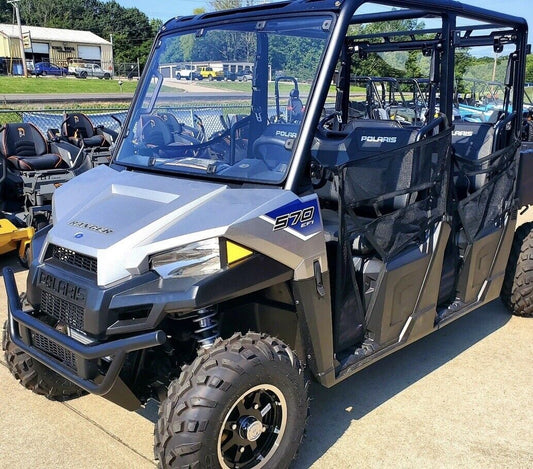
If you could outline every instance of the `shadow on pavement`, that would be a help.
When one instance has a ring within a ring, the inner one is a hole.
[[[352,421],[360,419],[425,376],[431,373],[475,344],[505,325],[511,319],[500,302],[497,300],[467,315],[444,328],[395,353],[372,365],[330,389],[325,388],[313,381],[310,391],[311,403],[311,413],[308,422],[306,436],[300,449],[299,456],[292,469],[301,469],[309,467],[327,451],[349,427]]]

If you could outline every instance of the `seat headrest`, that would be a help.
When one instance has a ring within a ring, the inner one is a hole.
[[[88,138],[93,137],[95,133],[93,124],[87,115],[80,113],[72,113],[67,115],[62,129],[64,136],[70,137],[83,138]],[[74,134],[78,133],[78,135]]]
[[[371,127],[363,126],[361,127],[356,127],[350,134],[349,154],[356,156],[356,159],[364,158],[377,153],[382,153],[406,146],[414,142],[417,134],[416,130],[406,128],[386,126],[375,126]]]
[[[489,123],[454,122],[455,129],[452,132],[452,141],[456,154],[465,158],[472,159],[476,159],[488,155],[492,150],[492,146],[494,135],[494,126]]]
[[[37,127],[30,123],[9,123],[5,125],[2,135],[0,146],[0,151],[4,157],[15,156],[28,157],[44,155],[48,151],[48,147],[44,137]]]

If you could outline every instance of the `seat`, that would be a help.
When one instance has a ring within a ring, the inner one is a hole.
[[[253,143],[253,153],[254,157],[263,160],[270,170],[276,170],[285,171],[290,160],[292,149],[286,146],[287,141],[291,139],[296,139],[299,129],[299,125],[281,124],[272,124],[266,127],[266,128],[258,139]]]
[[[302,102],[299,96],[299,90],[295,88],[290,91],[289,98],[287,106],[287,122],[290,123],[296,122],[301,120],[303,115],[304,107]]]
[[[490,123],[454,122],[455,128],[452,134],[452,143],[456,156],[459,160],[459,166],[463,162],[467,162],[466,172],[476,172],[488,170],[489,162],[483,163],[482,160],[493,153],[495,130],[494,126]],[[488,176],[488,172],[483,172],[461,177],[457,174],[455,176],[455,184],[459,195],[464,197],[467,194],[475,192],[486,184]]]
[[[352,200],[365,200],[406,187],[413,176],[412,159],[399,157],[380,160],[374,156],[404,147],[414,142],[418,133],[417,129],[404,128],[395,121],[385,120],[381,121],[365,120],[352,120],[345,129],[347,135],[343,142],[343,146],[346,150],[345,156],[347,160],[357,165],[358,169],[360,184],[351,188],[350,194],[345,194]],[[408,194],[404,194],[381,200],[377,206],[383,214],[406,206],[409,198]],[[339,197],[337,185],[329,181],[317,191],[319,198],[336,203]],[[369,212],[365,214],[376,218],[375,207],[360,207],[358,211]],[[354,163],[360,160],[360,164]],[[369,161],[364,161],[371,157]]]
[[[74,144],[79,147],[94,147],[109,146],[109,143],[103,135],[99,134],[96,128],[88,117],[82,113],[71,113],[66,116],[61,128],[62,134],[69,142]]]
[[[156,115],[162,119],[162,120],[167,126],[170,131],[172,137],[174,142],[182,144],[195,144],[199,143],[201,138],[200,131],[183,123],[179,122],[175,115],[171,113],[159,113]]]
[[[417,201],[418,194],[416,190],[410,191],[411,187],[416,187],[429,178],[430,164],[420,157],[420,150],[408,146],[416,141],[418,129],[403,128],[393,121],[379,121],[365,120],[353,122],[349,127],[351,132],[338,144],[346,149],[341,167],[346,168],[316,191],[323,204],[322,217],[326,241],[339,241],[339,178],[344,178],[344,203],[350,207],[350,213],[342,213],[350,241],[352,255],[367,256],[377,247],[371,243],[367,235],[367,226],[372,224],[375,230],[379,219],[385,225],[397,224],[393,214]],[[386,215],[391,217],[380,218]]]
[[[145,145],[152,147],[158,147],[171,145],[174,141],[170,128],[160,116],[156,115],[142,115],[138,124],[139,125],[138,132],[140,138]]]
[[[21,171],[45,170],[68,167],[67,163],[57,153],[49,153],[49,147],[47,142],[42,134],[37,127],[30,123],[7,123],[1,132],[1,139],[0,152],[12,167]]]

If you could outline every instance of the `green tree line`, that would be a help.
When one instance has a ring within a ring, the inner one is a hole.
[[[137,8],[127,8],[123,7],[115,1],[87,0],[21,0],[19,4],[21,20],[25,25],[90,31],[105,39],[110,40],[112,34],[114,46],[114,57],[116,62],[134,62],[139,58],[140,62],[144,64],[150,50],[154,36],[161,24],[160,20],[151,20]],[[5,0],[0,0],[0,23],[13,23],[15,20],[12,6]]]

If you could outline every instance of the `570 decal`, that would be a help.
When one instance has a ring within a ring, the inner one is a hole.
[[[273,231],[281,230],[289,227],[294,228],[304,228],[314,223],[315,206],[311,206],[303,209],[297,210],[286,214],[280,215],[275,218],[274,223]]]
[[[321,232],[320,214],[319,212],[318,201],[315,197],[310,200],[295,200],[261,216],[261,218],[271,224],[273,231],[284,231],[303,240],[307,240]]]

